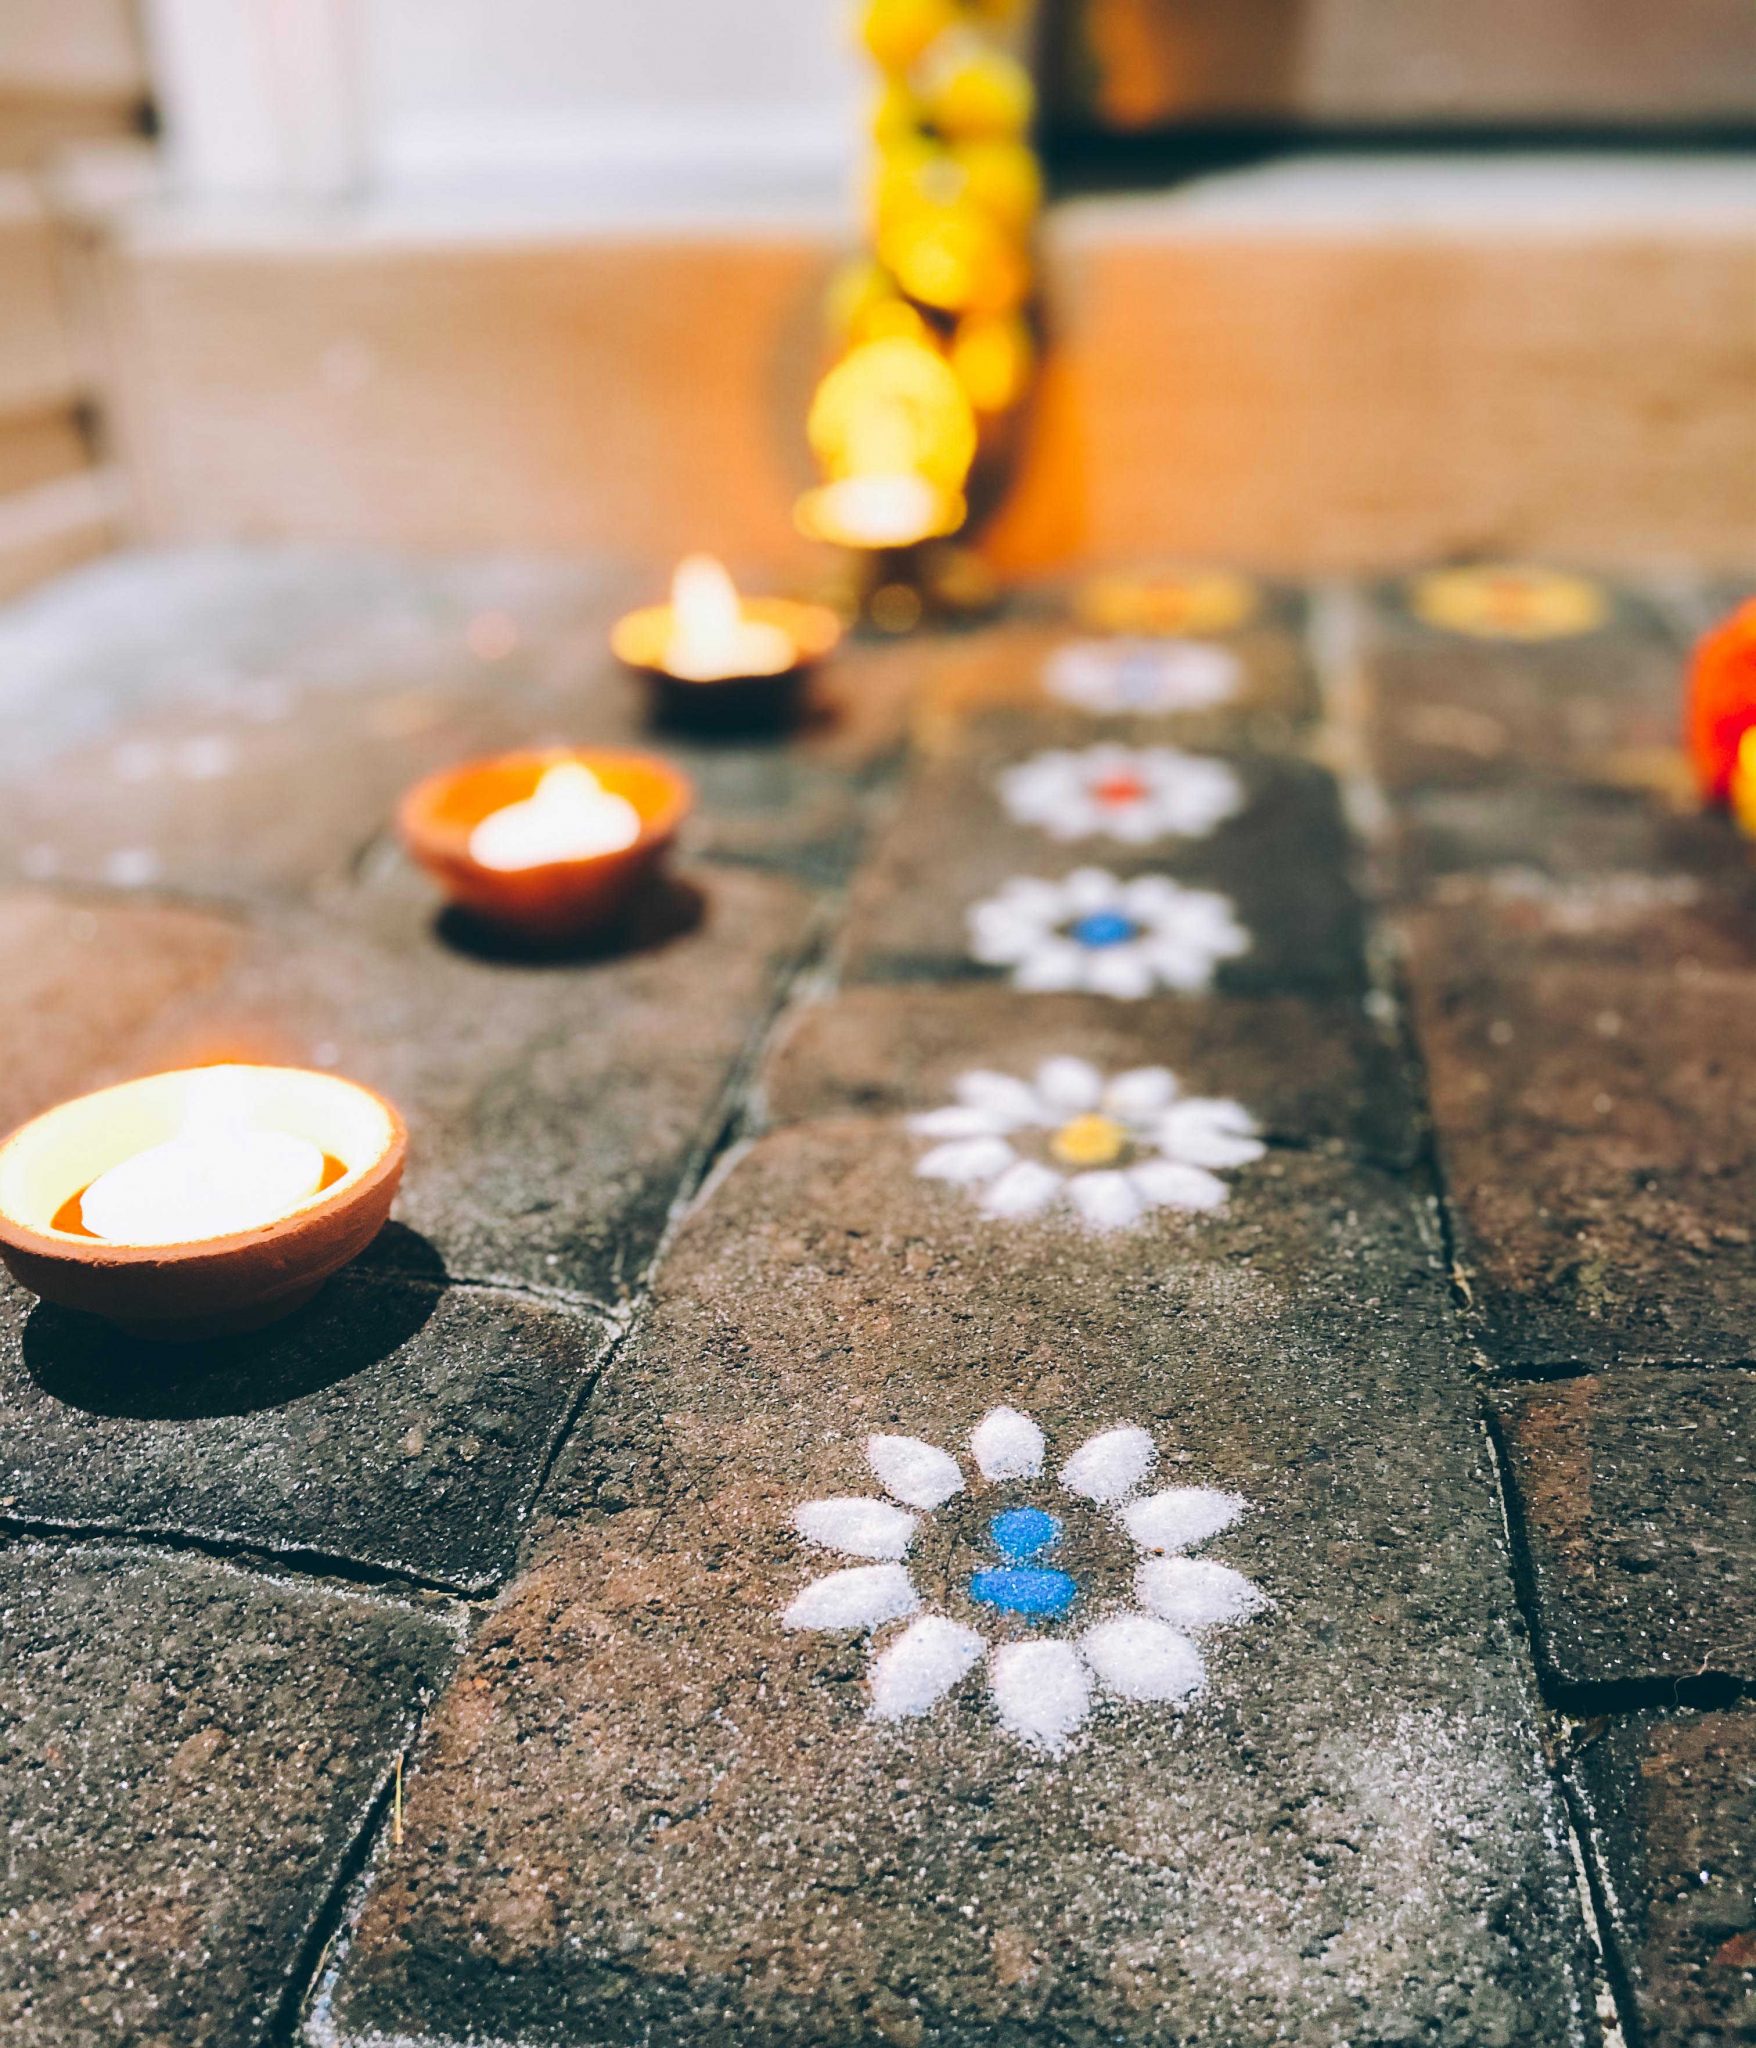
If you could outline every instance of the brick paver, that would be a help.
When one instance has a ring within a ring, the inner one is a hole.
[[[0,1548],[0,1805],[8,1847],[0,1868],[0,2034],[19,2045],[129,2043],[131,2048],[240,2048],[275,2038],[333,1901],[334,1884],[430,1694],[455,1658],[455,1633],[443,1617],[353,1592],[280,1582],[218,1562],[89,1546],[58,1549],[28,1544]]]
[[[1571,1769],[1588,1821],[1593,1861],[1611,1935],[1612,1953],[1646,2048],[1716,2048],[1756,2037],[1756,1714],[1740,1712],[1641,1713],[1609,1724],[1589,1724]]]

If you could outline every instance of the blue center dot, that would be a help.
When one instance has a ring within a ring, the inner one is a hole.
[[[976,1570],[970,1578],[970,1597],[979,1604],[1032,1619],[1052,1619],[1065,1614],[1077,1598],[1078,1584],[1069,1574],[1031,1562],[1053,1546],[1060,1536],[1060,1524],[1054,1516],[1035,1508],[1014,1508],[995,1515],[990,1523],[989,1536],[1006,1563]]]
[[[1089,948],[1104,948],[1124,943],[1136,937],[1140,928],[1132,919],[1113,911],[1100,911],[1082,917],[1070,926],[1070,936],[1078,943]]]

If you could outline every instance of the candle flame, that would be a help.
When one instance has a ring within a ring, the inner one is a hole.
[[[565,759],[546,767],[529,797],[490,813],[475,826],[470,838],[470,855],[482,866],[504,871],[600,857],[626,849],[637,841],[643,828],[639,812],[626,798],[606,790],[589,766],[579,760]]]
[[[683,558],[672,581],[672,626],[663,664],[669,673],[685,680],[703,681],[783,672],[798,659],[798,650],[789,636],[779,627],[748,618],[731,575],[714,556],[700,553]]]

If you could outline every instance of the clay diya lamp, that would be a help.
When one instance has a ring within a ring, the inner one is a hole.
[[[953,616],[985,608],[988,592],[969,602],[959,586],[963,568],[957,553],[937,545],[964,526],[969,506],[961,493],[941,488],[922,476],[905,472],[845,476],[806,493],[795,506],[795,523],[803,535],[841,548],[853,565],[850,610],[886,631],[907,631],[929,611]]]
[[[398,811],[399,830],[412,856],[436,878],[452,903],[486,923],[537,943],[556,944],[582,939],[612,927],[661,864],[693,802],[692,786],[680,772],[654,755],[609,749],[547,749],[509,753],[438,772],[407,792]]]
[[[782,599],[741,597],[726,570],[710,555],[686,557],[673,576],[671,602],[626,613],[613,628],[610,645],[617,658],[645,681],[656,721],[679,729],[726,732],[773,731],[795,718],[812,669],[834,649],[841,636],[841,622],[828,607]]]
[[[166,1072],[75,1098],[24,1124],[0,1145],[0,1258],[24,1287],[47,1301],[100,1316],[139,1336],[168,1339],[220,1336],[261,1328],[306,1303],[330,1276],[363,1252],[385,1223],[403,1171],[408,1136],[397,1110],[370,1089],[329,1074],[284,1067],[229,1065]]]

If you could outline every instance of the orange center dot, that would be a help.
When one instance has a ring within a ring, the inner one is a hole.
[[[1088,1113],[1072,1120],[1055,1133],[1050,1142],[1050,1151],[1064,1164],[1075,1167],[1095,1167],[1111,1165],[1121,1155],[1127,1143],[1127,1134],[1123,1126],[1112,1119],[1097,1113]]]
[[[1148,794],[1145,783],[1136,776],[1126,773],[1119,773],[1091,785],[1091,795],[1101,804],[1118,805],[1140,801]]]

